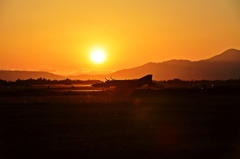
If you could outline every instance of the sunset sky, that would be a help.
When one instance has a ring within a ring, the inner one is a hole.
[[[240,49],[240,0],[0,0],[0,69],[9,70],[42,70],[60,74],[101,73],[139,66],[149,62],[160,62],[172,59],[182,59],[197,60],[209,58],[230,48]],[[106,53],[106,59],[101,63],[95,63],[90,60],[90,52],[95,49],[103,49]]]

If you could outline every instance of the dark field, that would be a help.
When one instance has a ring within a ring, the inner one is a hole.
[[[137,90],[130,96],[126,98],[110,95],[106,92],[82,92],[66,91],[66,92],[43,90],[24,90],[6,91],[0,92],[0,158],[26,159],[47,158],[101,158],[105,157],[112,158],[155,158],[166,159],[173,158],[180,159],[184,158],[195,159],[240,159],[240,89],[213,90],[209,89],[203,90],[199,89],[195,90],[191,89],[166,89],[157,91],[151,90]]]

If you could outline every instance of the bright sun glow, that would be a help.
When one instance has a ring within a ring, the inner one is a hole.
[[[98,64],[104,62],[105,58],[106,58],[106,54],[104,50],[100,49],[95,49],[91,51],[90,57],[93,62]]]

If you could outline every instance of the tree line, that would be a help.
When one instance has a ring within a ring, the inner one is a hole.
[[[98,82],[102,82],[99,80],[72,80],[68,78],[63,80],[53,80],[42,78],[41,77],[37,79],[32,79],[32,78],[24,80],[18,79],[15,81],[8,81],[0,79],[0,84],[29,84],[27,85],[32,84],[64,84],[68,85],[75,84],[93,84]]]

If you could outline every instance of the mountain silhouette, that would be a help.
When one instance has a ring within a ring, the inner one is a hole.
[[[46,72],[34,71],[0,71],[0,79],[11,81],[14,81],[18,79],[27,79],[31,78],[36,79],[40,77],[53,80],[53,79],[57,79],[57,80],[69,78],[72,79],[88,80],[89,79],[97,79],[104,80],[105,77],[109,77],[111,76],[116,79],[136,79],[144,76],[148,74],[153,74],[153,80],[166,80],[178,78],[184,80],[217,80],[236,79],[240,79],[240,50],[234,49],[230,49],[218,55],[212,57],[208,59],[198,61],[180,60],[172,60],[156,63],[150,62],[140,66],[132,68],[120,70],[106,75],[98,74],[100,75],[95,75],[83,74],[74,76],[70,76],[66,77]]]
[[[223,61],[234,62],[239,62],[240,60],[240,50],[234,49],[230,49],[226,51],[221,54],[215,56],[209,59],[209,61],[220,61],[225,62]]]
[[[119,79],[130,78],[138,78],[150,73],[153,74],[153,80],[167,80],[176,78],[184,80],[202,80],[204,79],[209,80],[213,80],[240,79],[240,50],[230,49],[222,53],[211,58],[205,60],[195,61],[194,62],[187,60],[171,60],[158,63],[153,63],[151,62],[141,66],[129,69],[120,70],[113,73],[109,75]]]
[[[4,70],[0,70],[0,79],[10,81],[14,81],[18,79],[24,80],[32,78],[33,79],[37,79],[41,77],[46,79],[50,79],[55,80],[65,79],[66,77],[58,75],[53,74],[51,73],[40,71],[12,71]]]

